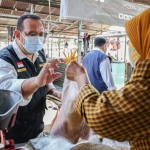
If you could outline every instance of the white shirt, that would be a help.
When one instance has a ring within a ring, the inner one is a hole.
[[[99,67],[102,78],[106,85],[107,85],[109,91],[110,90],[115,90],[116,89],[113,79],[111,71],[111,67],[110,62],[108,57],[106,58],[100,63]],[[95,46],[94,50],[97,50],[102,52],[103,54],[104,52],[102,50],[96,47]]]
[[[21,95],[22,93],[21,89],[22,83],[27,79],[17,79],[18,75],[17,76],[17,72],[14,67],[15,66],[13,66],[9,63],[5,61],[2,59],[0,59],[0,89],[5,89],[15,91],[20,93]],[[16,41],[14,41],[12,45],[15,52],[20,60],[25,59],[23,58],[27,58],[27,56],[21,51],[19,47],[16,43]],[[20,106],[24,106],[28,104],[31,100],[32,99],[32,95],[26,99],[23,99],[21,103],[20,102]],[[33,57],[32,63],[34,63],[38,57],[38,52],[36,52]],[[49,85],[48,83],[48,91],[54,88],[55,88],[51,82]],[[31,61],[29,58],[28,59]]]

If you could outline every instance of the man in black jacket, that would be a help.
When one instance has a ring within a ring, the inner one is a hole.
[[[7,133],[5,131],[6,139],[14,139],[15,143],[22,143],[26,142],[30,139],[35,138],[43,131],[44,125],[43,121],[43,117],[45,113],[46,99],[46,94],[48,93],[58,97],[61,97],[60,93],[56,91],[55,87],[51,83],[62,75],[59,73],[54,73],[54,69],[57,69],[59,63],[63,62],[63,59],[51,59],[47,61],[44,54],[41,50],[43,48],[44,40],[44,28],[42,23],[39,17],[31,14],[27,14],[20,17],[17,24],[17,29],[14,33],[16,38],[12,45],[6,47],[0,51],[0,89],[6,89],[13,90],[21,93],[23,97],[22,103],[21,103],[17,113],[17,116],[15,124],[12,128],[11,127]]]

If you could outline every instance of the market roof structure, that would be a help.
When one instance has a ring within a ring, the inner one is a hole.
[[[8,28],[11,27],[16,27],[17,20],[20,16],[24,14],[33,13],[41,17],[41,18],[44,23],[46,29],[50,29],[49,31],[52,36],[53,33],[53,37],[78,37],[78,21],[65,19],[61,19],[60,16],[60,0],[0,0],[0,39],[3,40],[7,40],[8,38]],[[93,36],[99,35],[102,32],[113,32],[116,34],[123,34],[120,32],[114,31],[110,31],[109,29],[110,25],[101,24],[83,21],[82,24],[82,28],[84,33],[87,33]],[[128,1],[137,3],[150,4],[149,0],[126,0]]]
[[[47,0],[0,0],[0,38],[3,39],[7,39],[7,27],[16,27],[17,20],[20,16],[24,14],[33,13],[41,17],[45,25],[45,28],[48,28],[48,22],[50,22],[50,33],[53,32],[55,37],[60,35],[63,36],[78,36],[78,21],[60,19],[60,0],[50,0],[50,8],[49,5],[49,1]],[[109,26],[109,25],[98,24],[89,22],[82,22],[82,24],[83,32],[88,33],[91,35],[96,35],[102,32],[103,31],[107,31]]]

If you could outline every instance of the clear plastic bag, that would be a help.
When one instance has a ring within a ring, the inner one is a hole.
[[[28,142],[28,145],[34,149],[37,150],[70,150],[73,146],[73,144],[72,144],[65,139],[61,137],[57,136],[48,136],[50,137],[45,137],[33,139]]]
[[[105,138],[103,138],[103,140],[102,144],[107,145],[114,148],[116,150],[130,150],[130,147],[129,142],[124,141],[126,142],[120,142],[113,140]]]
[[[33,150],[114,150],[114,149],[108,146],[102,144],[98,144],[91,142],[87,141],[83,141],[79,143],[75,144],[70,143],[69,141],[64,138],[63,138],[59,136],[48,136],[50,137],[45,137],[33,139],[28,142],[27,145],[31,150],[35,149]]]
[[[87,135],[89,131],[89,129],[86,124],[82,117],[80,116],[76,110],[76,101],[79,91],[77,83],[73,81],[69,81],[69,80],[65,78],[62,94],[62,105],[52,126],[50,131],[50,135],[58,135],[67,139],[72,143],[76,144],[81,136],[86,137],[86,133]],[[81,134],[84,133],[84,135]]]

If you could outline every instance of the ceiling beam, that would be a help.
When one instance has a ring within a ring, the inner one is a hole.
[[[14,10],[15,10],[15,9],[17,2],[15,2],[13,6],[13,11],[12,9],[10,14],[12,15]]]
[[[13,15],[1,14],[0,15],[0,19],[4,19],[2,18],[7,19],[5,18],[9,19],[13,19],[16,20],[17,23],[17,19],[18,20],[20,16]],[[54,23],[66,25],[70,25],[73,23],[66,22],[62,22],[61,20],[61,22],[53,20],[50,21],[53,23]],[[49,20],[44,19],[40,19],[45,22],[49,22]],[[77,27],[77,26],[76,25],[76,27]]]
[[[74,24],[74,23],[59,21],[55,20],[51,20],[52,23],[54,23],[66,25],[71,25],[75,27],[77,27],[79,26]],[[13,19],[17,19],[18,20],[20,16],[13,15],[1,14],[0,13],[0,18],[4,18]],[[97,31],[97,32],[101,30],[105,30],[103,28],[99,28],[86,26],[81,27],[84,29],[90,30]],[[49,22],[49,20],[43,19],[41,19],[42,21]]]
[[[65,22],[57,20],[58,18],[55,20],[51,20],[52,23],[54,23],[66,25],[69,26],[65,29],[66,30],[70,29],[68,27],[71,26],[77,27],[79,26],[74,24],[76,23],[73,23]],[[103,28],[99,28],[88,26],[83,25],[82,28],[85,29],[94,30],[92,31],[96,30],[94,31],[98,32],[102,30],[103,30]],[[4,14],[0,14],[0,18],[6,18],[6,17],[3,16],[10,16],[8,17],[7,18],[12,19],[10,18],[15,19],[17,19],[21,16],[12,15],[12,18],[10,15]],[[39,14],[47,15],[46,19],[49,15],[50,14],[46,13],[34,12],[34,14],[41,15]],[[14,10],[15,12],[15,9],[11,9],[2,7],[0,9],[7,10]],[[30,13],[30,11],[24,10],[17,10],[17,11]],[[50,15],[52,16],[59,17],[59,15],[53,14]],[[41,20],[44,21],[48,22],[50,20],[44,19]],[[51,10],[53,11],[56,9]]]
[[[16,25],[8,24],[10,25],[6,24],[0,24],[0,27],[5,27],[9,26],[12,27],[16,27]],[[68,31],[64,32],[64,33],[77,34],[76,32],[73,33],[73,31],[69,31],[71,32]],[[63,30],[55,30],[55,32],[61,32]]]
[[[46,3],[42,2],[37,1],[39,0],[35,1],[29,0],[30,1],[26,0],[13,0],[15,1],[27,3],[39,5],[49,6],[47,5],[49,4],[48,1]],[[54,2],[52,1],[51,3],[51,7],[58,8],[60,8],[60,2]]]
[[[99,35],[99,34],[103,32],[101,31],[107,31],[110,26],[110,25],[105,28],[102,29],[105,29],[94,33],[93,36]]]
[[[0,7],[0,9],[6,10],[15,11],[15,8],[12,8]],[[48,15],[50,14],[48,13],[44,13],[35,11],[34,14]],[[17,12],[30,13],[30,11],[25,10],[21,10],[17,9]],[[59,17],[59,15],[57,14],[51,14],[51,16]]]
[[[63,39],[69,39],[67,40],[72,39],[76,39],[78,38],[73,38],[67,37],[63,36],[65,37],[61,37],[53,36],[54,37],[50,36],[50,38]]]
[[[9,26],[12,27],[16,27],[16,25],[6,24],[0,24],[0,27],[5,27]]]
[[[49,13],[45,19],[49,19],[47,18],[53,15],[52,14],[55,10],[55,8],[53,8],[53,10]],[[60,17],[58,16],[60,15],[56,16],[54,17]],[[40,12],[39,11],[39,13],[40,13]]]
[[[70,27],[75,25],[78,21],[75,21],[75,22],[62,30],[62,32],[68,30]]]
[[[40,6],[40,8],[38,12],[40,12],[44,7],[45,6]],[[36,8],[38,5],[35,6],[35,7]]]

